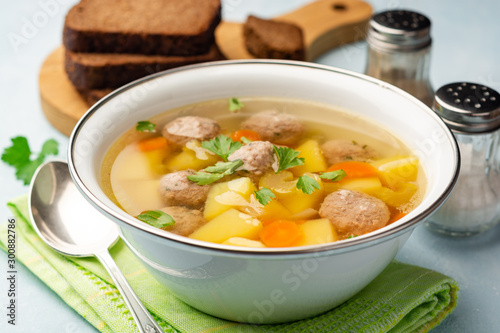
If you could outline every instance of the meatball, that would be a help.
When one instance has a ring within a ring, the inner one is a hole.
[[[336,139],[334,140],[330,140],[324,143],[321,147],[324,156],[329,164],[333,164],[344,161],[348,160],[365,162],[374,157],[375,157],[375,152],[372,148],[365,145],[361,145],[355,142],[347,140],[341,139]]]
[[[208,140],[213,138],[220,134],[220,125],[214,120],[208,118],[193,116],[187,116],[183,117],[180,117],[173,120],[165,125],[162,131],[162,135],[167,139],[169,143],[179,146],[183,146],[188,142],[194,139],[202,140]]]
[[[244,129],[252,130],[258,133],[263,141],[269,141],[276,144],[285,145],[294,145],[300,140],[305,131],[305,127],[295,116],[275,111],[265,111],[254,115],[242,122],[241,127]]]
[[[255,141],[243,146],[228,156],[228,160],[232,161],[240,159],[243,161],[243,165],[241,169],[245,170],[251,173],[251,174],[260,175],[271,169],[272,166],[275,161],[273,145],[269,142],[265,141]]]
[[[197,229],[206,223],[202,213],[200,210],[190,209],[185,207],[177,206],[173,206],[169,207],[165,207],[160,210],[171,216],[176,223],[172,226],[163,227],[162,229],[170,232],[176,234],[183,236],[188,236],[192,233]]]
[[[360,192],[342,189],[328,195],[322,203],[318,214],[323,218],[329,219],[336,229],[339,235],[345,237],[349,235],[361,235],[378,229],[386,225],[390,217],[390,212],[386,204],[379,199]]]
[[[161,179],[159,186],[159,192],[164,204],[168,206],[184,206],[197,209],[202,208],[207,198],[210,187],[209,185],[198,185],[186,178],[188,176],[196,173],[192,170],[184,170],[182,171],[175,172],[164,175]]]

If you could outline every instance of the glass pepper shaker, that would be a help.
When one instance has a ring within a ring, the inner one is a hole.
[[[450,197],[440,209],[426,221],[426,226],[432,230],[452,236],[468,236],[480,233],[492,227],[500,221],[500,94],[491,88],[478,84],[462,82],[448,84],[442,87],[436,92],[433,109],[444,121],[453,132],[458,143],[461,156],[461,165],[460,174],[456,185]]]
[[[382,80],[401,88],[419,99],[430,107],[432,106],[434,92],[429,79],[431,40],[430,32],[431,22],[426,16],[416,12],[405,10],[391,10],[378,13],[371,18],[367,32],[368,54],[367,63],[365,74]]]

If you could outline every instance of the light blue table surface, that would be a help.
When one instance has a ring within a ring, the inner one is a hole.
[[[41,111],[37,82],[39,69],[45,57],[60,44],[64,17],[75,0],[34,0],[12,1],[2,0],[0,23],[0,88],[1,113],[0,150],[10,145],[10,138],[19,135],[27,136],[34,151],[38,150],[45,139],[54,138],[60,143],[61,151],[59,157],[66,158],[67,138],[55,130],[45,119]],[[375,11],[400,8],[416,10],[426,14],[432,21],[433,48],[431,62],[431,81],[435,88],[450,82],[469,81],[485,84],[500,92],[500,1],[492,0],[433,1],[429,0],[371,0]],[[419,225],[397,256],[399,260],[439,271],[456,279],[462,288],[457,308],[434,332],[500,332],[500,226],[482,235],[465,239],[454,239],[437,236]],[[7,257],[0,254],[0,332],[52,332],[75,333],[97,332],[94,328],[69,307],[54,293],[25,268],[18,264],[18,295],[17,326],[7,325]],[[303,0],[222,0],[225,20],[243,21],[249,13],[270,17],[282,14],[308,2]],[[358,42],[332,51],[319,58],[317,62],[363,73],[366,60],[366,43]],[[12,215],[4,204],[11,198],[26,193],[28,188],[15,179],[14,170],[2,163],[0,167],[0,217],[2,222]],[[8,40],[15,34],[23,36],[23,26],[38,19],[36,29],[29,32],[21,44],[15,45]]]

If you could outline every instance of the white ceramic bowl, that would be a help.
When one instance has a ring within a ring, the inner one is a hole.
[[[125,86],[99,102],[86,113],[76,127],[70,139],[69,156],[70,171],[75,182],[85,197],[98,209],[120,226],[124,240],[151,273],[184,302],[208,314],[235,321],[255,323],[279,323],[310,317],[329,310],[350,298],[376,277],[391,261],[408,238],[416,225],[424,220],[443,203],[452,190],[458,173],[459,157],[457,146],[453,136],[444,123],[426,106],[408,94],[384,82],[343,70],[300,62],[268,61],[227,61],[185,67],[153,75]],[[348,240],[316,246],[290,248],[256,249],[227,246],[199,241],[167,233],[134,219],[114,204],[104,193],[99,184],[99,171],[104,155],[114,140],[139,121],[173,108],[192,103],[234,96],[238,97],[253,96],[287,97],[325,103],[357,113],[378,123],[382,123],[411,148],[418,157],[427,177],[427,187],[421,204],[403,219],[374,232]]]

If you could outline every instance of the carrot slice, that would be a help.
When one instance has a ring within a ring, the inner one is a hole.
[[[251,130],[241,129],[243,130],[238,130],[232,133],[231,135],[231,139],[236,142],[236,141],[241,142],[242,137],[244,137],[249,140],[254,141],[260,141],[261,139],[260,135],[256,132],[252,130]]]
[[[283,247],[294,246],[298,244],[304,238],[304,234],[302,230],[295,222],[286,220],[278,220],[271,223],[265,224],[261,231],[259,235],[261,240],[266,246],[271,247]]]
[[[346,162],[341,162],[334,164],[327,169],[327,172],[338,170],[343,170],[347,175],[342,179],[350,179],[357,178],[372,177],[377,175],[378,171],[375,167],[370,164],[364,162],[354,161],[344,161]]]
[[[150,151],[157,150],[163,148],[167,146],[167,140],[163,137],[153,137],[155,138],[151,138],[142,140],[138,143],[139,147],[140,150],[145,152]]]

